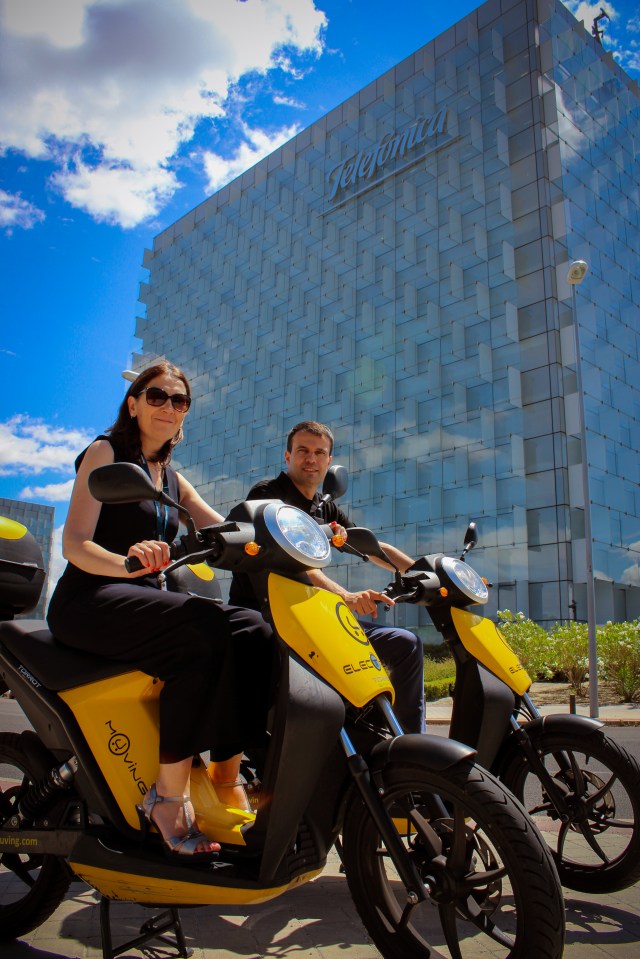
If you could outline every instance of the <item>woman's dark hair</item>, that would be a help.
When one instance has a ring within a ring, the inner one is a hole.
[[[131,384],[120,406],[116,420],[105,432],[116,441],[117,446],[134,462],[140,459],[142,454],[139,429],[137,418],[131,416],[128,405],[128,397],[137,397],[152,380],[160,376],[171,376],[181,380],[184,386],[187,395],[191,396],[189,383],[184,373],[178,368],[164,360],[142,371]],[[151,459],[156,462],[166,465],[170,462],[172,450],[184,438],[181,426],[175,435],[158,450]]]

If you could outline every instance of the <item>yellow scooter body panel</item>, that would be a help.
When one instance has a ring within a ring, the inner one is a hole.
[[[135,805],[141,801],[156,777],[158,762],[158,698],[163,683],[138,670],[60,692],[60,697],[71,709],[99,766],[102,771],[127,822],[135,828],[138,823]]]
[[[163,684],[145,673],[134,671],[58,693],[71,709],[111,790],[124,817],[130,826],[137,829],[139,821],[135,806],[140,803],[157,775],[159,743],[159,694]],[[192,769],[190,792],[200,829],[222,842],[245,846],[240,827],[253,819],[253,815],[234,811],[219,802],[203,762]]]
[[[202,906],[207,905],[234,905],[259,904],[278,897],[289,889],[302,885],[320,875],[323,869],[316,869],[296,877],[287,884],[270,887],[233,886],[219,886],[202,882],[181,881],[148,875],[114,871],[71,859],[69,864],[75,875],[97,890],[108,899],[154,904]]]
[[[391,682],[355,616],[336,594],[300,583],[272,573],[269,577],[269,598],[272,616],[282,639],[342,696],[356,707],[361,708],[382,692],[394,699],[394,691]]]
[[[470,654],[518,695],[522,695],[530,688],[532,681],[517,656],[507,643],[502,635],[490,619],[452,607],[451,612],[454,625],[465,648]]]

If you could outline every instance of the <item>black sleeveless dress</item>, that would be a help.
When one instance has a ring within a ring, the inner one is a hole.
[[[223,760],[264,739],[273,649],[272,631],[257,612],[184,594],[159,590],[154,575],[133,580],[92,575],[69,562],[53,593],[47,616],[49,627],[60,643],[127,663],[165,682],[160,697],[160,761],[173,762],[210,748],[214,759]],[[161,538],[155,503],[146,502],[138,504],[102,505],[93,540],[116,554],[126,555],[132,543]],[[160,519],[167,532],[164,537],[169,543],[178,532],[178,510],[172,509]],[[165,471],[169,494],[178,502],[179,493],[177,473],[170,467]],[[112,444],[116,461],[127,461],[109,437],[101,436]]]

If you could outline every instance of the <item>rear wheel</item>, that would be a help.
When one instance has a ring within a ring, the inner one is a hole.
[[[563,822],[543,785],[521,751],[516,753],[502,776],[504,782],[524,804],[542,832],[552,850],[562,884],[571,889],[591,893],[607,893],[625,888],[640,880],[640,766],[628,752],[600,731],[572,740],[565,734],[543,734],[534,740],[534,745],[554,782],[564,796],[570,818]]]
[[[343,828],[343,861],[353,899],[364,924],[385,959],[463,959],[481,954],[489,959],[554,959],[562,955],[564,939],[564,907],[557,875],[547,846],[520,806],[489,773],[467,760],[439,774],[419,766],[391,764],[384,769],[384,802],[429,893],[426,900],[411,904],[404,884],[400,881],[375,825],[357,795],[349,804]]]
[[[50,855],[31,855],[21,852],[0,852],[0,940],[5,941],[23,935],[43,923],[55,910],[64,898],[71,880],[71,875],[64,861],[58,857]],[[6,821],[17,808],[20,797],[29,786],[40,779],[48,771],[33,768],[20,748],[20,735],[0,732],[0,823]]]

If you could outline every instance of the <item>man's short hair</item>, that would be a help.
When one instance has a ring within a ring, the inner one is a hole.
[[[328,438],[330,445],[330,454],[333,452],[334,437],[330,428],[324,424],[314,421],[302,421],[294,426],[289,432],[287,438],[287,451],[291,453],[292,449],[294,436],[299,432],[308,432],[318,436],[322,436]]]

